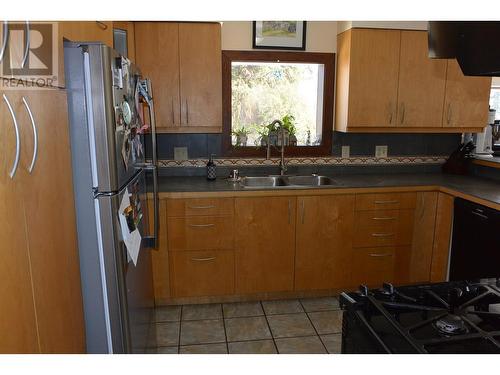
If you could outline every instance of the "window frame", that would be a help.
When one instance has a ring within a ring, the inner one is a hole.
[[[236,51],[222,50],[222,106],[223,116],[222,149],[224,156],[245,157],[257,156],[262,157],[266,155],[266,147],[256,146],[234,147],[231,142],[232,116],[232,99],[231,70],[232,62],[256,61],[261,62],[287,62],[324,64],[323,97],[322,138],[321,145],[311,146],[285,146],[285,156],[330,156],[332,152],[333,119],[335,83],[335,53],[288,52],[264,51]],[[271,146],[271,156],[278,156],[280,152]]]

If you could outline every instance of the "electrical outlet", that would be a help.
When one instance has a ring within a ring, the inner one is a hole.
[[[386,145],[375,146],[375,157],[380,158],[386,158],[387,156],[388,150],[388,146]]]
[[[174,160],[188,160],[188,148],[186,147],[174,147]]]
[[[344,158],[349,158],[350,156],[350,147],[349,145],[345,145],[341,147],[341,157]]]

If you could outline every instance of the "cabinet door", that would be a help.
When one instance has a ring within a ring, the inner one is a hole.
[[[222,122],[222,78],[221,55],[221,27],[219,23],[180,23],[179,28],[179,54],[180,76],[181,110],[182,125],[194,131],[209,132],[221,132]]]
[[[236,281],[236,291],[239,294],[273,292],[293,290],[294,282],[295,228],[296,197],[260,197],[258,198],[235,198],[235,229]]]
[[[445,92],[446,72],[446,60],[428,58],[428,52],[427,31],[401,31],[401,43],[398,100],[398,113],[397,126],[406,127],[442,127],[443,100]]]
[[[180,109],[179,76],[179,23],[157,22],[135,22],[135,51],[137,64],[140,68],[143,75],[151,79],[155,106],[156,125],[159,131],[175,131],[181,126]]]
[[[443,127],[455,127],[482,128],[487,125],[489,102],[489,98],[491,87],[491,77],[478,77],[464,76],[456,60],[448,60],[446,91],[443,116]]]
[[[396,113],[398,82],[399,62],[401,32],[397,30],[352,29],[349,80],[349,94],[348,127],[390,127],[396,125]]]
[[[39,352],[31,279],[25,221],[21,191],[21,185],[17,172],[12,180],[9,175],[15,158],[16,144],[12,118],[4,100],[0,97],[0,125],[2,132],[0,139],[0,267],[0,353],[35,353]],[[0,95],[5,93],[13,106],[15,98],[8,92],[0,91]]]
[[[350,252],[352,245],[354,206],[354,195],[340,195],[336,196],[314,196],[297,198],[297,220],[295,274],[295,290],[301,290],[341,288],[349,285],[348,281],[349,275],[348,269]]]
[[[430,277],[430,282],[441,282],[446,281],[447,276],[450,248],[450,243],[452,232],[453,215],[454,205],[454,197],[450,195],[439,192],[436,210],[436,219],[432,257]]]
[[[409,282],[416,283],[430,282],[430,274],[433,251],[434,236],[434,232],[436,221],[436,212],[438,197],[438,192],[417,192],[417,204],[415,210],[415,218],[413,232],[413,238],[409,266],[408,279],[403,278],[397,281],[401,283],[407,283]]]
[[[68,122],[67,124],[66,92],[62,90],[44,90],[40,91],[19,92],[16,102],[16,111],[22,131],[23,153],[20,165],[19,177],[22,186],[34,295],[38,326],[40,349],[42,353],[81,353],[85,350],[84,327],[74,204]],[[37,157],[30,174],[28,171],[33,159],[34,149],[34,134],[30,117],[21,96],[25,98],[36,124],[38,144]]]

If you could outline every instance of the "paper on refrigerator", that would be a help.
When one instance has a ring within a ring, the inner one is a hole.
[[[138,229],[136,227],[134,231],[130,231],[127,223],[127,219],[124,213],[125,209],[130,206],[130,195],[127,188],[126,188],[121,201],[118,213],[122,236],[124,242],[128,253],[134,264],[136,267],[141,244],[141,235]]]

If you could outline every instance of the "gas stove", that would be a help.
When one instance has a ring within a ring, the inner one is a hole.
[[[369,289],[365,286],[361,286],[358,292],[342,293],[339,300],[344,313],[342,336],[342,353],[500,353],[500,282],[496,279],[489,279],[476,282],[451,282],[413,286],[396,287],[385,283],[381,289]]]

